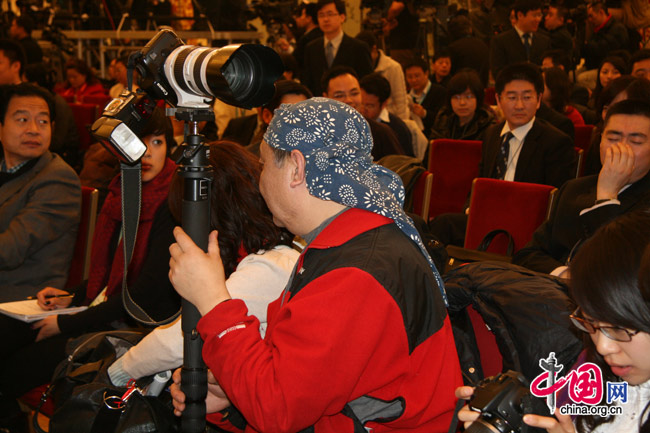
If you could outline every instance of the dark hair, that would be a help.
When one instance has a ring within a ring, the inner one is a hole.
[[[647,210],[624,214],[601,228],[584,243],[570,264],[570,294],[582,311],[596,320],[627,328],[644,332],[650,332],[650,298],[644,296],[639,287],[639,274],[642,255],[650,243],[650,214]],[[603,372],[604,380],[617,381],[611,370],[597,351],[591,339],[585,335],[585,345],[587,352],[587,360],[598,364]],[[585,416],[577,418],[578,431],[592,431],[597,425],[610,422],[612,418]],[[650,427],[650,422],[646,420],[640,432]]]
[[[45,89],[33,84],[27,83],[22,83],[15,85],[4,85],[0,86],[0,124],[4,124],[5,117],[7,113],[8,106],[12,98],[17,97],[28,97],[33,96],[42,98],[47,104],[49,109],[51,122],[55,121],[56,115],[54,100],[49,92]]]
[[[650,101],[647,99],[638,99],[635,94],[632,98],[620,101],[610,107],[607,112],[604,122],[605,126],[612,115],[638,115],[650,119]]]
[[[609,55],[602,60],[597,70],[596,83],[594,90],[594,99],[597,100],[599,96],[602,92],[603,88],[602,84],[600,80],[600,74],[601,70],[606,63],[610,64],[619,71],[621,75],[626,75],[628,72],[628,66],[626,62],[622,57],[613,55]]]
[[[545,69],[543,75],[546,86],[551,92],[550,104],[553,109],[563,115],[569,102],[571,86],[567,73],[563,69],[556,67]]]
[[[414,67],[418,67],[422,69],[425,73],[428,73],[429,69],[429,67],[428,62],[421,58],[415,58],[405,65],[404,71],[408,70],[410,68]]]
[[[27,81],[38,84],[38,85],[51,91],[53,87],[55,79],[53,71],[47,67],[44,63],[34,63],[25,65],[24,70],[24,75]]]
[[[442,58],[451,58],[451,54],[449,50],[444,48],[439,48],[441,49],[436,50],[432,58],[433,63],[434,62]]]
[[[300,70],[299,64],[295,58],[292,54],[284,53],[279,54],[281,59],[284,66],[284,70],[292,72],[292,77],[297,78],[299,74]]]
[[[624,75],[611,82],[601,93],[596,103],[597,113],[599,117],[602,117],[602,112],[605,106],[608,106],[621,92],[626,92],[628,99],[631,95],[636,99],[644,99],[650,101],[650,81],[643,78],[636,78],[628,75]]]
[[[10,64],[12,64],[19,61],[21,66],[19,72],[22,76],[23,72],[23,69],[26,64],[26,55],[21,45],[17,42],[11,39],[0,39],[0,51],[2,51],[5,57],[9,59]]]
[[[568,9],[564,6],[556,4],[550,4],[549,7],[555,8],[557,11],[557,16],[563,20],[565,20],[566,16],[568,12]]]
[[[273,218],[260,193],[259,182],[261,167],[258,158],[237,143],[226,141],[218,141],[210,144],[209,162],[215,174],[212,182],[210,202],[211,210],[210,228],[219,231],[218,242],[226,276],[230,275],[236,268],[241,247],[249,254],[262,250],[268,250],[287,241],[287,233],[273,224]],[[180,221],[183,189],[181,178],[175,174],[170,187],[169,200],[170,210],[176,219]]]
[[[472,27],[469,18],[463,15],[458,15],[450,20],[448,24],[448,30],[451,40],[454,41],[466,36],[472,35]]]
[[[85,76],[87,84],[93,84],[99,82],[95,75],[92,69],[81,59],[71,58],[66,62],[65,66],[65,70],[73,69],[80,73],[80,74]]]
[[[31,34],[35,26],[34,20],[30,17],[27,15],[23,15],[13,18],[18,26],[23,28],[27,34]]]
[[[588,8],[592,8],[595,12],[597,12],[601,10],[607,15],[609,14],[608,9],[604,1],[594,1],[587,4]]]
[[[463,94],[468,88],[476,98],[477,102],[477,107],[482,105],[484,100],[484,88],[483,84],[475,70],[468,68],[463,68],[450,79],[447,85],[448,100],[447,101],[450,108],[451,106],[451,100],[454,95]]]
[[[515,13],[515,17],[518,12],[520,12],[525,15],[532,10],[542,9],[542,3],[538,0],[516,0],[513,6]]]
[[[532,84],[539,95],[543,94],[544,88],[544,82],[540,67],[531,63],[515,63],[505,66],[498,74],[495,83],[495,90],[497,94],[501,94],[508,83],[517,80],[521,80],[526,81]]]
[[[329,87],[329,82],[333,79],[342,75],[349,74],[353,76],[358,80],[358,76],[355,70],[348,66],[340,65],[336,65],[329,69],[324,72],[321,81],[321,87],[325,93]]]
[[[549,57],[551,58],[554,66],[559,66],[559,65],[563,66],[565,71],[571,70],[571,61],[569,55],[566,51],[558,49],[550,50],[543,52],[542,59]]]
[[[318,11],[318,6],[314,3],[309,3],[301,2],[297,7],[296,12],[297,10],[297,15],[301,15],[303,10],[306,10],[306,15],[312,18],[312,22],[317,25],[318,21],[317,15]]]
[[[383,104],[390,96],[391,92],[391,87],[389,81],[379,73],[375,72],[367,75],[363,77],[360,81],[360,87],[367,93],[377,96],[379,100],[379,102]]]
[[[339,14],[341,14],[345,15],[346,13],[346,8],[345,3],[341,0],[318,0],[317,5],[316,3],[317,11],[318,12],[324,7],[329,4],[334,4],[336,9]]]
[[[282,98],[286,95],[290,94],[303,95],[308,99],[312,97],[310,90],[303,85],[295,81],[289,80],[280,80],[275,83],[275,91],[273,97],[262,107],[272,112],[280,106]]]
[[[175,143],[173,127],[170,119],[166,116],[164,108],[156,107],[147,122],[141,133],[137,135],[141,138],[151,135],[164,135],[167,146],[167,155],[169,156],[172,148],[177,143]]]
[[[377,46],[377,39],[373,31],[368,30],[364,30],[357,35],[356,38],[357,39],[363,42],[371,49],[373,48],[371,47]]]
[[[642,61],[648,59],[650,59],[650,49],[643,49],[635,52],[631,57],[629,62],[631,66],[631,70],[633,69],[634,63]]]

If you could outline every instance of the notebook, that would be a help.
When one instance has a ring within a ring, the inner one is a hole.
[[[73,314],[87,309],[87,306],[82,306],[56,309],[52,310],[44,310],[38,305],[37,300],[22,300],[24,301],[19,301],[3,303],[0,304],[0,313],[25,322],[32,322],[40,320],[51,315],[66,314]]]

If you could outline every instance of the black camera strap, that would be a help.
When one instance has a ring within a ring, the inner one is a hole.
[[[121,184],[122,204],[122,235],[124,250],[124,268],[122,288],[122,297],[124,308],[129,315],[138,322],[144,325],[151,326],[157,326],[169,323],[176,319],[180,315],[181,311],[162,321],[156,321],[147,314],[145,310],[134,301],[129,291],[127,281],[128,269],[133,253],[138,229],[141,206],[141,163],[139,162],[132,166],[121,162],[121,170],[122,180]]]

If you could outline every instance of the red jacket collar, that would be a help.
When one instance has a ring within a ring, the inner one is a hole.
[[[375,228],[392,223],[392,219],[382,216],[366,210],[353,208],[344,212],[332,221],[328,226],[324,228],[312,242],[308,248],[317,248],[322,249],[341,245],[360,234]]]
[[[602,24],[593,30],[594,33],[597,33],[605,27],[608,23],[612,17],[611,13]]]

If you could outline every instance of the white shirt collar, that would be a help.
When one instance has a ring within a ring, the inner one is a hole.
[[[512,130],[510,128],[507,121],[505,122],[501,132],[500,136],[502,136],[508,132],[512,132],[512,133],[518,141],[522,142],[532,127],[536,118],[534,115],[533,118],[527,123]]]
[[[390,123],[389,113],[386,107],[384,107],[380,113],[377,119],[379,121],[386,123]]]
[[[417,94],[414,89],[409,90],[409,94],[418,104],[422,104],[421,103],[428,93],[431,88],[432,84],[430,80],[428,80],[426,85],[422,93],[421,94]]]

